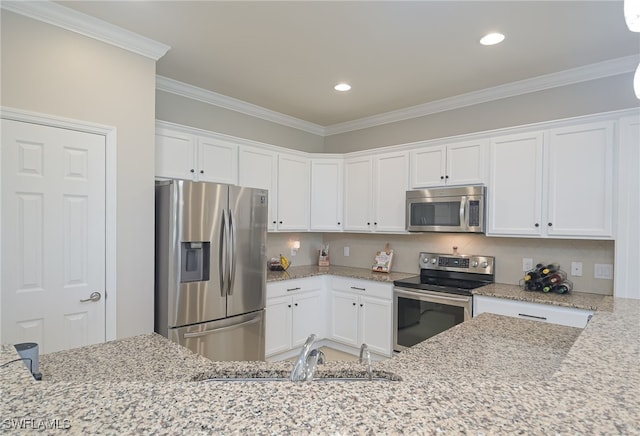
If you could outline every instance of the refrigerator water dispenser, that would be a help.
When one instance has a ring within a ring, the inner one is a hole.
[[[203,281],[208,281],[210,273],[210,242],[181,242],[181,258],[180,283]]]

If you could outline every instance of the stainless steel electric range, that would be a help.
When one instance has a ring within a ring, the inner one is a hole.
[[[488,256],[449,254],[439,254],[420,252],[419,260],[420,275],[401,280],[394,281],[394,351],[401,351],[471,318],[472,314],[472,290],[495,282],[495,258]]]

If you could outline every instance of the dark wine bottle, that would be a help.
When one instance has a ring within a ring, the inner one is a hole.
[[[544,267],[542,271],[543,276],[546,276],[560,270],[560,265],[557,263],[551,263]]]
[[[573,282],[567,280],[563,282],[554,287],[553,291],[560,294],[564,294],[570,292],[573,288]]]
[[[549,282],[551,283],[558,284],[564,282],[567,278],[567,273],[561,270],[557,270],[556,272],[552,273],[548,276],[546,277]]]

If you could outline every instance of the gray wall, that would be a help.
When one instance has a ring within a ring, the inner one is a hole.
[[[633,91],[633,74],[630,73],[558,88],[551,89],[462,108],[412,119],[325,137],[325,152],[336,153],[343,153],[400,144],[509,127],[616,110],[639,107],[640,103],[635,97]]]
[[[157,91],[156,114],[157,119],[238,137],[306,152],[322,152],[324,145],[324,137],[257,118],[163,91]]]
[[[3,10],[1,26],[2,105],[9,107],[117,127],[117,337],[121,338],[153,331],[154,229],[154,187],[155,61],[68,31]]]

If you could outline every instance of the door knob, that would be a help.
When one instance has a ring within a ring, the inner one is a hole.
[[[96,302],[100,300],[101,298],[101,293],[99,292],[92,292],[89,297],[90,298],[85,299],[81,299],[80,302],[90,302],[88,301]]]

